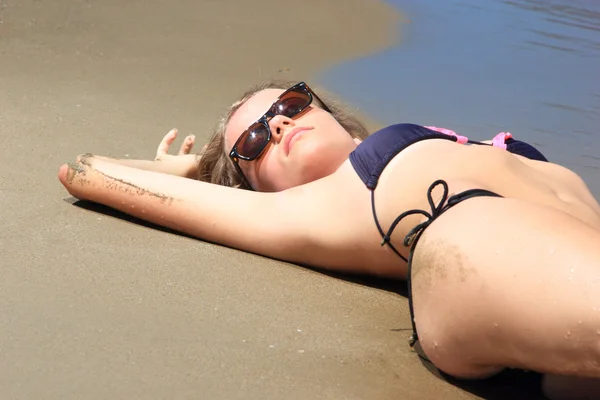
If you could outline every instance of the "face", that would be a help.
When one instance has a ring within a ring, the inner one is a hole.
[[[254,188],[259,191],[280,191],[325,177],[333,173],[348,157],[349,153],[356,148],[357,143],[330,113],[320,108],[314,100],[306,109],[292,119],[278,114],[268,121],[272,136],[271,140],[260,157],[252,161],[239,160],[239,166]],[[227,126],[225,133],[227,151],[230,151],[241,134],[264,114],[284,91],[280,89],[267,89],[257,93],[244,103],[232,116]]]

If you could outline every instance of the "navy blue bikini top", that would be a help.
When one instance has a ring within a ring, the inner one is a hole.
[[[378,180],[382,172],[389,162],[399,153],[411,145],[420,141],[430,139],[442,139],[457,142],[459,137],[449,135],[434,131],[425,127],[413,124],[404,123],[389,126],[374,133],[368,137],[350,154],[349,158],[353,167],[361,179],[369,189],[373,190],[377,186]],[[479,144],[479,142],[469,141],[471,143],[475,143]]]
[[[491,146],[491,144],[470,140],[463,136],[457,135],[453,131],[443,130],[453,134],[442,133],[419,125],[404,123],[389,126],[374,133],[365,139],[349,156],[350,161],[357,174],[369,189],[373,190],[377,186],[378,180],[383,170],[396,155],[411,145],[422,140],[433,139],[440,139],[463,143]],[[504,148],[508,151],[537,161],[548,161],[545,156],[534,147],[524,142],[516,140],[509,134],[503,140]]]

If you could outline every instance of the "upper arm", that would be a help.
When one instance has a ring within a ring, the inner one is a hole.
[[[281,251],[287,260],[323,268],[349,271],[377,273],[373,271],[367,271],[369,259],[378,248],[372,245],[379,241],[371,212],[370,201],[370,193],[351,168],[350,164],[346,163],[334,174],[314,182],[284,191],[276,194],[277,200],[273,217],[270,221],[273,226],[273,230],[280,241]]]

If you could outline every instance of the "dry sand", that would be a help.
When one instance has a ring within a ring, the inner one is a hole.
[[[410,325],[401,282],[355,282],[151,228],[101,208],[76,206],[55,177],[60,164],[88,151],[116,157],[151,158],[161,136],[172,126],[206,139],[219,114],[246,86],[269,77],[309,80],[321,68],[346,59],[368,55],[394,43],[399,15],[387,6],[371,0],[327,1],[180,1],[0,0],[0,275],[0,397],[4,399],[447,399],[478,398],[430,374],[406,345]],[[486,399],[524,391],[485,385],[482,390]]]

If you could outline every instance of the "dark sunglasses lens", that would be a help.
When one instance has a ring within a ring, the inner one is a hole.
[[[282,96],[276,104],[275,107],[274,113],[278,115],[282,115],[291,118],[295,116],[307,107],[311,102],[311,98],[306,91],[301,90],[299,91],[292,91],[287,93]]]
[[[246,132],[238,144],[236,149],[239,155],[244,157],[251,158],[257,157],[262,151],[268,142],[269,133],[265,125],[261,124],[253,124]]]

